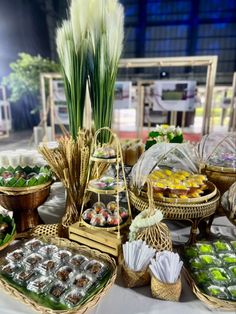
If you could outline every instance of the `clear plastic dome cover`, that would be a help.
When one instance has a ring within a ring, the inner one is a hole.
[[[131,179],[131,185],[140,190],[145,183],[148,175],[154,170],[159,168],[163,168],[185,170],[194,173],[198,173],[198,168],[197,157],[195,151],[194,146],[188,143],[179,144],[163,143],[157,143],[150,148],[142,154],[138,161],[135,165],[132,170]]]
[[[229,168],[236,168],[236,133],[230,133],[222,134],[216,133],[212,133],[204,136],[201,140],[198,145],[198,155],[200,162],[210,166],[224,167]]]

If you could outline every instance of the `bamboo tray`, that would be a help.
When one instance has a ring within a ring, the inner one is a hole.
[[[190,198],[186,199],[176,198],[170,198],[166,197],[160,198],[155,197],[155,192],[154,195],[154,199],[158,201],[170,203],[180,204],[189,203],[187,204],[192,204],[206,202],[217,194],[217,189],[215,185],[211,182],[207,182],[207,190],[210,192],[205,195],[201,196],[197,198]],[[146,192],[141,191],[141,196],[146,197]]]
[[[185,267],[183,267],[183,273],[188,283],[192,289],[193,293],[197,296],[197,298],[207,305],[208,307],[221,310],[228,311],[235,311],[236,307],[236,301],[228,301],[219,299],[208,295],[204,293],[200,290],[191,276]]]
[[[59,247],[76,250],[83,254],[84,253],[93,257],[103,260],[108,263],[112,271],[111,277],[110,278],[104,287],[102,287],[100,291],[89,299],[87,302],[80,306],[67,310],[53,310],[44,306],[39,304],[25,295],[21,293],[10,285],[2,278],[0,278],[0,287],[4,289],[9,294],[23,303],[29,305],[32,309],[44,314],[71,314],[73,313],[82,314],[86,312],[98,304],[99,300],[108,292],[115,280],[117,273],[116,265],[115,260],[108,255],[100,252],[78,244],[69,240],[60,238],[39,237],[42,241],[59,246]]]
[[[168,203],[160,201],[154,201],[155,206],[163,212],[164,218],[181,220],[195,218],[207,217],[215,213],[215,211],[219,202],[220,196],[219,192],[217,190],[217,194],[212,198],[205,202],[201,203],[182,203],[178,204],[172,203]],[[148,208],[148,197],[137,196],[134,191],[130,190],[129,194],[130,196],[131,203],[136,209],[140,211],[144,210]]]

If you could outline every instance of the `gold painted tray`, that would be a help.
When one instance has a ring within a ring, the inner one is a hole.
[[[111,276],[107,283],[102,287],[100,291],[94,295],[85,303],[69,310],[55,310],[51,309],[39,304],[25,295],[9,284],[1,276],[0,281],[0,288],[4,289],[7,292],[12,296],[20,301],[25,304],[31,307],[32,309],[44,314],[75,314],[73,313],[81,314],[85,313],[93,307],[97,305],[99,301],[109,290],[113,284],[115,280],[117,274],[117,270],[115,260],[108,255],[81,245],[66,239],[60,238],[39,237],[39,239],[47,243],[54,244],[62,248],[77,250],[81,254],[85,254],[91,256],[91,257],[100,259],[106,262],[109,266],[112,272]]]

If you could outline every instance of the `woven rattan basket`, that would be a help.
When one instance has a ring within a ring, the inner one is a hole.
[[[161,210],[164,216],[164,218],[169,219],[186,220],[195,218],[208,217],[214,214],[219,202],[220,195],[218,191],[217,194],[211,199],[205,202],[198,204],[187,204],[189,203],[177,204],[167,203],[159,201],[154,201],[155,207]],[[136,194],[134,191],[130,190],[130,199],[131,203],[137,210],[142,211],[148,208],[149,204],[148,201],[148,197],[142,197]]]
[[[121,268],[121,275],[125,285],[125,287],[132,288],[136,287],[140,287],[145,286],[150,284],[150,274],[148,271],[148,269],[145,269],[141,271],[134,271],[130,269],[126,266],[124,262],[123,261]]]
[[[215,184],[218,189],[221,193],[221,195],[230,188],[231,185],[235,182],[236,182],[236,169],[234,168],[226,168],[222,167],[210,166],[206,165],[201,171],[206,175],[207,175],[208,179]]]
[[[105,286],[95,295],[87,302],[81,306],[76,307],[70,310],[53,310],[40,305],[17,290],[8,284],[4,279],[0,278],[0,287],[2,288],[12,296],[24,303],[28,305],[34,310],[44,314],[64,314],[62,313],[70,314],[74,313],[81,314],[86,312],[98,304],[99,300],[108,292],[115,280],[117,272],[115,260],[108,255],[95,250],[90,249],[84,246],[80,246],[79,244],[72,242],[66,239],[59,238],[45,237],[41,237],[40,239],[48,243],[54,244],[60,247],[75,250],[79,250],[80,254],[85,254],[95,258],[101,259],[107,263],[110,267],[112,271],[111,277]]]
[[[180,295],[181,295],[182,287],[181,278],[179,278],[177,282],[172,284],[168,283],[164,283],[160,281],[155,277],[152,274],[151,281],[151,288],[152,296],[159,299],[169,301],[179,301]]]
[[[210,308],[212,308],[226,311],[230,311],[235,312],[236,308],[236,302],[223,300],[218,299],[214,297],[208,295],[204,293],[199,289],[190,275],[186,269],[187,268],[183,268],[183,272],[185,277],[191,288],[193,292],[197,297],[200,300]]]

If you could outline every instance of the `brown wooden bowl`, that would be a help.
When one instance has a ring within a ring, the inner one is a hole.
[[[4,194],[6,193],[0,193],[0,205],[8,210],[13,211],[13,216],[16,224],[16,228],[18,233],[27,231],[27,230],[32,228],[36,226],[40,223],[40,218],[38,214],[37,207],[44,203],[48,196],[50,191],[50,185],[40,189],[24,194],[19,194],[15,193],[14,195]]]

